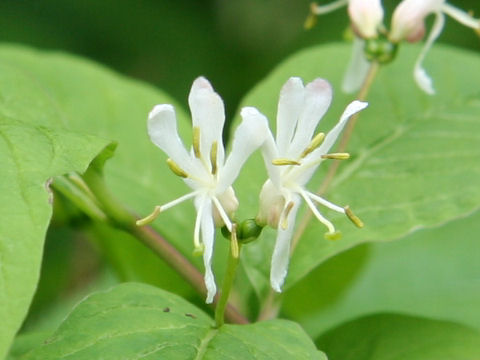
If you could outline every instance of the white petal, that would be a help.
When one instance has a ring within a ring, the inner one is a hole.
[[[300,116],[292,143],[286,157],[294,159],[298,158],[300,155],[310,143],[318,123],[329,108],[332,98],[332,89],[330,84],[324,79],[318,78],[306,85],[305,92],[305,102]]]
[[[302,80],[297,77],[291,77],[284,85],[281,90],[279,100],[277,111],[276,143],[279,152],[278,157],[286,157],[289,144],[292,140],[294,131],[298,121],[304,102],[304,88]]]
[[[392,22],[391,31],[389,35],[390,40],[394,42],[398,42],[404,39],[410,38],[413,34],[418,33],[419,30],[423,25],[426,16],[440,10],[445,0],[403,0],[395,9],[392,18]]]
[[[204,279],[207,290],[207,294],[206,303],[211,303],[216,293],[216,286],[211,263],[212,261],[213,249],[215,234],[214,222],[212,214],[212,204],[210,199],[206,198],[202,205],[203,207],[201,222],[200,226],[201,228],[202,241],[204,245],[204,251],[203,256],[205,271],[205,275]]]
[[[443,28],[445,20],[444,16],[441,12],[437,12],[434,24],[426,42],[419,56],[416,61],[414,69],[414,78],[420,88],[429,95],[433,95],[435,91],[433,87],[432,80],[427,74],[423,68],[422,63],[427,53],[437,38],[440,34]]]
[[[187,173],[192,173],[193,169],[192,168],[191,159],[182,142],[178,134],[177,129],[175,112],[173,106],[168,104],[164,104],[160,105],[156,105],[149,114],[147,124],[149,136],[152,142],[160,148]]]
[[[351,59],[349,63],[348,67],[343,79],[342,86],[342,91],[346,93],[354,93],[360,89],[367,76],[370,65],[364,54],[364,48],[365,40],[355,37],[352,48],[352,52]]]
[[[194,127],[200,127],[200,152],[206,161],[208,160],[213,142],[218,142],[217,155],[217,160],[218,164],[222,165],[224,160],[224,148],[222,139],[222,135],[225,119],[224,105],[220,96],[216,93],[207,79],[203,77],[199,77],[194,82],[191,89],[188,100],[190,109],[192,114],[192,122]]]
[[[356,31],[358,31],[363,38],[376,38],[378,29],[382,24],[384,13],[381,0],[349,0],[348,11],[351,20]]]
[[[446,14],[450,16],[462,24],[468,27],[475,29],[480,30],[480,19],[477,19],[469,15],[468,13],[461,10],[447,3],[444,3],[442,7],[442,11]]]
[[[272,257],[270,277],[271,286],[275,291],[280,292],[286,277],[287,273],[290,254],[290,246],[294,228],[295,226],[295,220],[300,202],[299,197],[294,200],[295,204],[287,217],[288,225],[284,231],[279,224],[277,232],[277,237]]]
[[[246,107],[241,110],[242,122],[235,131],[231,152],[228,157],[223,168],[219,169],[219,180],[217,189],[217,193],[221,193],[231,186],[238,175],[242,166],[250,155],[263,144],[266,138],[270,133],[268,126],[268,119],[255,108],[251,107]]]
[[[330,149],[333,145],[346,124],[351,116],[364,109],[368,106],[368,103],[356,100],[348,105],[344,111],[339,121],[333,129],[326,136],[324,141],[320,147],[311,154],[312,159],[317,158],[321,155],[326,154]]]

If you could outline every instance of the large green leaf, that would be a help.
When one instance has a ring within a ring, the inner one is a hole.
[[[108,144],[106,140],[58,129],[53,129],[43,125],[32,125],[27,122],[29,116],[35,116],[34,110],[38,110],[37,117],[47,116],[60,118],[60,114],[54,112],[47,104],[41,112],[42,101],[47,98],[33,86],[21,92],[11,92],[2,94],[2,107],[0,111],[0,167],[2,171],[0,186],[0,217],[1,221],[0,234],[0,316],[2,323],[0,330],[0,358],[5,354],[15,333],[20,326],[26,314],[38,281],[44,240],[52,212],[52,199],[48,187],[49,178],[73,171],[84,171],[92,159]],[[10,71],[0,64],[0,74]],[[9,72],[9,76],[15,79],[15,72]],[[16,108],[8,104],[24,104]],[[24,85],[19,78],[18,86]],[[7,81],[3,86],[8,86],[8,79],[2,78]],[[28,101],[32,102],[31,108]]]
[[[358,230],[344,217],[325,209],[321,209],[343,233],[343,238],[337,242],[324,239],[325,228],[317,221],[311,221],[294,252],[286,284],[288,288],[329,257],[363,242],[386,241],[400,238],[420,228],[436,226],[472,212],[480,207],[480,168],[478,161],[480,145],[480,93],[477,85],[480,81],[480,74],[476,69],[480,59],[477,55],[451,48],[436,46],[429,55],[425,65],[435,81],[437,96],[426,96],[415,86],[412,76],[412,69],[419,47],[406,47],[401,49],[397,59],[380,71],[368,97],[370,105],[362,114],[347,149],[352,155],[351,160],[343,162],[325,197],[340,205],[349,204],[366,225],[364,229]],[[344,108],[354,98],[341,93],[340,85],[350,54],[350,46],[336,44],[308,49],[290,58],[279,66],[242,101],[243,105],[255,106],[268,116],[273,126],[280,87],[291,76],[301,76],[306,83],[317,77],[326,77],[337,90],[331,108],[319,126],[319,131],[328,131],[338,119]],[[244,264],[259,293],[268,285],[269,262],[275,232],[266,232],[263,239],[245,248]],[[258,190],[265,179],[265,173],[257,170],[262,166],[260,156],[249,163],[237,183],[237,191],[244,206],[242,216],[255,216]],[[324,163],[309,184],[309,189],[314,190],[318,188],[329,164]]]
[[[2,323],[0,330],[0,357],[5,353],[27,310],[37,282],[44,237],[51,215],[46,183],[49,178],[73,171],[83,172],[93,157],[112,140],[119,143],[117,155],[106,168],[107,180],[115,195],[140,214],[147,214],[157,202],[170,200],[186,187],[172,175],[164,175],[163,154],[150,143],[146,134],[146,115],[155,103],[172,102],[166,95],[146,85],[123,78],[88,61],[57,53],[43,53],[24,48],[4,45],[0,47],[0,166],[2,170],[0,213],[2,219],[0,231],[0,316]],[[181,228],[190,226],[193,210],[186,205],[184,209],[166,213],[159,227],[170,230],[163,233],[176,241],[177,245],[191,254],[190,234],[185,235]],[[165,264],[157,260],[156,277],[163,277]],[[143,252],[132,252],[126,255],[141,259]],[[179,127],[183,131],[188,128],[187,122],[180,121]],[[180,109],[179,116],[183,121],[184,116]],[[169,225],[177,222],[178,227]],[[149,261],[144,267],[151,266]]]
[[[22,359],[79,359],[93,359],[102,353],[102,359],[138,358],[153,359],[239,359],[325,359],[324,355],[316,349],[313,343],[298,325],[292,322],[281,320],[270,321],[248,325],[226,325],[218,329],[212,328],[213,320],[200,310],[179,297],[148,285],[127,283],[115,287],[107,291],[92,295],[80,303],[53,335],[46,340],[42,346],[25,355]]]
[[[298,321],[313,338],[317,337],[325,331],[342,323],[367,314],[379,312],[393,312],[451,321],[480,329],[480,263],[478,259],[480,252],[480,243],[477,238],[480,231],[480,212],[475,215],[449,223],[439,228],[419,231],[400,241],[374,244],[364,244],[331,258],[286,292],[283,310],[285,315]]]
[[[358,319],[345,324],[334,329],[318,339],[317,344],[325,350],[330,360],[431,360],[443,359],[456,360],[476,359],[480,358],[480,333],[467,327],[455,323],[393,314],[378,314]]]
[[[146,84],[130,80],[83,59],[59,53],[46,53],[30,49],[4,45],[0,47],[0,61],[21,72],[49,95],[49,99],[56,109],[62,113],[62,124],[71,129],[100,135],[118,142],[114,157],[107,161],[104,172],[108,188],[119,201],[141,216],[145,216],[151,212],[155,206],[172,200],[182,195],[189,189],[180,179],[169,171],[165,162],[167,156],[149,141],[146,129],[146,121],[148,113],[156,103],[170,103],[175,105],[177,114],[179,132],[183,135],[186,144],[190,144],[191,130],[190,120],[186,114],[170,97]],[[183,204],[162,214],[152,225],[202,270],[201,258],[192,256],[193,247],[194,207],[190,204]],[[144,252],[134,250],[126,255],[142,266],[141,262]],[[140,272],[151,271],[146,263]],[[52,121],[56,126],[60,125],[60,121]],[[160,268],[157,276],[164,276]],[[189,95],[186,88],[185,98]],[[224,262],[221,255],[220,265]],[[116,238],[111,238],[111,244]]]

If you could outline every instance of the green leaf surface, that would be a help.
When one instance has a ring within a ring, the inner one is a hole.
[[[163,204],[181,196],[190,190],[179,177],[172,174],[165,163],[166,155],[150,141],[147,134],[146,123],[147,115],[154,105],[164,103],[174,104],[176,111],[179,131],[188,147],[191,142],[191,122],[189,117],[169,96],[149,85],[128,79],[89,61],[61,53],[43,52],[26,48],[3,45],[0,49],[0,60],[12,68],[23,73],[25,77],[42,88],[56,108],[63,114],[62,125],[74,130],[100,135],[118,143],[114,156],[106,162],[104,173],[108,188],[115,198],[141,217],[150,214],[156,205]],[[193,204],[187,202],[165,212],[151,225],[203,271],[202,258],[193,256],[193,233],[195,214]],[[132,262],[140,263],[144,252],[134,250],[127,255],[132,257]],[[222,268],[225,256],[217,256],[214,260]],[[151,271],[147,263],[139,273]],[[221,252],[228,244],[224,241],[225,245],[216,252]],[[32,118],[31,122],[39,122],[38,118]],[[187,98],[189,89],[185,89],[185,98]],[[160,270],[157,276],[164,276]],[[111,237],[111,242],[115,242],[115,237]],[[155,279],[149,282],[159,283]],[[58,126],[60,121],[53,121]]]
[[[394,312],[455,322],[480,330],[480,264],[479,260],[480,244],[478,237],[480,230],[480,211],[467,218],[456,220],[438,228],[421,230],[400,241],[374,244],[363,244],[331,258],[286,292],[282,310],[284,315],[299,322],[309,335],[315,338],[327,330],[358,317],[380,312]]]
[[[179,297],[148,285],[131,283],[125,283],[104,292],[94,294],[79,304],[53,335],[46,340],[42,346],[25,355],[22,359],[37,359],[41,360],[56,359],[95,359],[102,353],[102,359],[177,359],[182,360],[219,359],[326,359],[322,353],[317,350],[312,342],[297,324],[283,320],[278,320],[246,325],[226,325],[217,330],[212,327],[213,320],[200,310]]]
[[[21,92],[5,92],[6,85],[22,86],[21,77],[17,84],[9,83],[17,74],[9,69],[10,73],[5,74],[6,68],[0,64],[0,81],[3,91],[0,109],[0,167],[2,171],[0,186],[0,217],[1,221],[0,234],[0,316],[2,323],[0,330],[0,358],[6,353],[14,335],[20,326],[27,312],[38,281],[45,235],[52,213],[52,195],[49,189],[49,178],[73,171],[83,172],[94,157],[107,145],[108,141],[96,137],[48,127],[42,124],[34,125],[27,122],[33,108],[45,105],[44,117],[52,109],[41,102],[47,99],[39,88],[26,88]],[[52,112],[48,116],[60,118],[60,114]],[[20,102],[24,105],[16,107]]]
[[[476,359],[480,358],[480,333],[467,327],[455,323],[393,314],[377,314],[352,321],[334,329],[318,339],[317,344],[325,350],[330,360],[436,360],[440,359],[459,360]]]
[[[363,111],[347,149],[352,155],[350,160],[343,162],[324,198],[343,206],[348,204],[366,225],[364,229],[357,229],[344,216],[319,206],[321,212],[332,221],[343,234],[342,240],[332,241],[324,239],[325,227],[316,220],[310,222],[294,251],[285,288],[290,287],[328,258],[362,242],[387,241],[401,238],[420,228],[436,226],[473,212],[480,207],[480,168],[478,160],[480,153],[480,93],[477,85],[480,81],[480,73],[476,71],[480,59],[478,55],[448,47],[436,46],[429,54],[425,66],[435,81],[436,96],[429,96],[421,92],[414,83],[412,75],[414,61],[419,52],[419,47],[405,45],[393,63],[381,69],[368,97],[369,107]],[[350,55],[350,47],[343,44],[334,44],[308,49],[291,57],[281,64],[242,101],[243,105],[255,106],[268,116],[273,128],[280,88],[290,76],[301,76],[306,83],[317,77],[327,78],[336,90],[332,105],[316,131],[327,131],[333,127],[346,105],[355,98],[341,93],[340,86]],[[261,298],[268,284],[270,258],[276,233],[270,230],[261,240],[245,248],[244,265]],[[245,169],[235,185],[245,212],[241,216],[252,217],[256,213],[258,189],[265,180],[265,172],[259,171],[262,161],[258,155]],[[330,164],[324,162],[308,185],[309,190],[315,191],[321,183]],[[297,226],[302,216],[301,212],[297,218]]]
[[[168,200],[184,191],[185,185],[173,175],[165,175],[164,154],[151,144],[146,133],[146,115],[156,103],[173,103],[169,97],[150,86],[126,79],[89,61],[58,53],[45,53],[17,46],[3,45],[0,49],[0,163],[2,174],[0,185],[0,213],[2,220],[0,229],[0,316],[2,323],[0,330],[0,357],[6,352],[14,334],[18,329],[26,313],[37,282],[45,234],[52,212],[46,183],[49,178],[73,171],[83,172],[94,157],[112,140],[119,144],[114,158],[107,164],[106,175],[108,184],[114,194],[130,208],[142,215],[151,211],[154,205]],[[184,235],[182,226],[188,227],[191,223],[193,207],[186,206],[179,211],[167,212],[159,228],[169,229],[163,235],[179,240],[175,243],[187,253],[191,253],[190,236]],[[180,119],[179,127],[183,132],[188,126],[181,111],[176,109]],[[163,277],[165,264],[157,260],[158,277]],[[126,256],[141,258],[144,252],[132,252]],[[178,223],[178,227],[169,225],[173,222]],[[150,261],[143,266],[152,266]]]

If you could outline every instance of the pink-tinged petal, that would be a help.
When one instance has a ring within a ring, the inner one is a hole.
[[[255,108],[251,107],[246,107],[241,110],[242,122],[238,127],[235,132],[231,151],[225,163],[225,166],[219,170],[219,179],[217,189],[218,193],[221,193],[231,186],[237,177],[241,168],[249,156],[264,143],[265,139],[270,133],[268,126],[268,119]]]
[[[223,101],[220,96],[216,93],[207,79],[203,77],[199,77],[194,82],[191,89],[188,100],[191,113],[193,126],[200,128],[200,152],[205,160],[209,159],[211,149],[213,142],[217,142],[218,146],[217,151],[217,163],[222,165],[224,160],[224,148],[222,139],[222,135],[225,119],[225,113]]]
[[[377,32],[383,21],[384,11],[380,0],[349,0],[348,10],[351,21],[356,32],[358,32],[361,37],[366,38],[374,38],[377,36]]]
[[[161,149],[176,163],[185,171],[190,174],[193,171],[190,156],[186,150],[178,134],[175,113],[173,106],[168,104],[163,104],[161,105],[156,105],[149,114],[147,123],[148,133],[152,142]]]
[[[419,29],[422,27],[426,17],[430,14],[440,11],[446,0],[403,0],[395,9],[392,18],[392,22],[391,31],[389,35],[390,40],[394,42],[398,42],[404,39],[411,39],[412,36],[419,33]]]
[[[291,77],[283,86],[280,92],[277,115],[276,141],[278,152],[278,156],[282,157],[286,157],[288,148],[291,141],[304,104],[304,86],[302,80],[297,77]]]
[[[271,263],[270,280],[272,288],[277,292],[280,292],[286,277],[288,268],[290,253],[290,247],[294,229],[296,216],[300,202],[300,198],[296,197],[293,208],[290,211],[287,217],[287,228],[283,230],[281,224],[279,224],[277,232],[277,237],[272,257]]]
[[[314,132],[320,120],[329,108],[332,98],[332,88],[328,81],[318,78],[305,86],[305,99],[304,104],[291,145],[287,154],[287,157],[293,159],[297,159],[300,155],[310,143]]]

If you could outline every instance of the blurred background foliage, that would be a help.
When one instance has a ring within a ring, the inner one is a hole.
[[[0,41],[27,45],[46,50],[63,51],[92,59],[125,75],[152,83],[168,93],[186,107],[188,93],[193,79],[200,75],[206,76],[225,100],[228,118],[232,119],[241,98],[279,62],[300,49],[326,42],[342,41],[349,26],[345,8],[319,18],[316,27],[305,32],[303,24],[309,12],[310,0],[60,0],[0,0]],[[131,274],[134,264],[115,264],[122,256],[105,250],[106,244],[84,240],[91,237],[92,230],[80,213],[64,218],[65,212],[63,208],[55,212],[56,216],[46,244],[42,277],[27,324],[38,322],[47,309],[67,294],[85,294],[96,280],[102,287],[120,280],[137,280],[156,284],[168,290],[176,292],[198,303],[203,303],[179,277],[164,267],[156,268],[155,272],[162,270],[166,280],[162,284],[148,274]],[[439,41],[480,52],[480,39],[470,30],[449,19]],[[453,5],[480,14],[479,0],[456,0]],[[385,0],[386,13],[390,14],[398,1]],[[117,272],[113,278],[104,263],[112,263]],[[145,260],[158,262],[145,248]],[[123,239],[128,246],[141,246],[128,239]],[[60,201],[57,206],[70,206]]]
[[[62,50],[89,58],[104,64],[126,75],[145,80],[158,86],[186,105],[186,98],[193,79],[200,75],[207,76],[225,100],[229,119],[233,115],[242,96],[284,58],[302,48],[329,41],[341,41],[348,24],[345,7],[329,15],[320,17],[314,29],[305,32],[303,25],[309,11],[309,0],[103,0],[0,0],[0,41],[26,44],[45,49]],[[440,40],[459,46],[480,50],[480,40],[472,31],[449,19]],[[455,0],[452,4],[467,10],[473,10],[480,16],[480,6],[477,0]],[[384,0],[387,15],[399,1]]]

